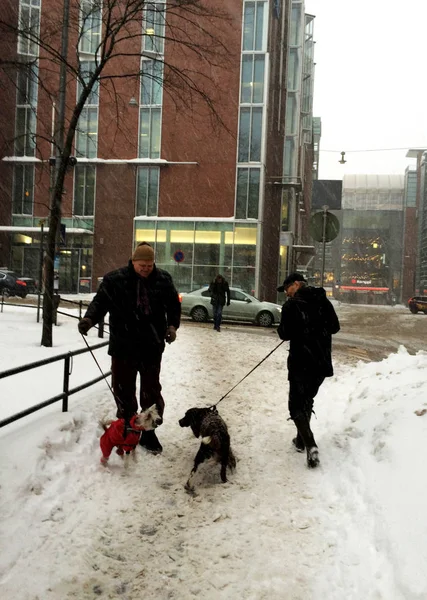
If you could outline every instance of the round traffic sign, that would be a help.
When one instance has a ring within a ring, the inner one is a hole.
[[[174,254],[173,256],[174,260],[178,263],[182,262],[184,259],[184,254],[181,250],[177,250]]]
[[[318,242],[329,242],[335,239],[339,232],[339,220],[335,215],[329,212],[325,212],[321,211],[314,214],[311,216],[309,224],[309,231],[314,240]]]

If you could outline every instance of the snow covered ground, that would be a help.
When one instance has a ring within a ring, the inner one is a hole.
[[[312,472],[306,468],[304,456],[292,450],[293,424],[287,420],[286,344],[282,345],[218,406],[228,424],[238,463],[227,484],[220,484],[218,465],[203,464],[195,480],[197,495],[189,496],[183,488],[199,444],[188,429],[179,428],[178,421],[189,407],[214,404],[280,342],[275,332],[263,335],[225,325],[221,333],[184,323],[174,344],[166,348],[161,376],[166,404],[165,423],[157,432],[165,450],[161,456],[151,456],[138,447],[138,462],[126,469],[114,453],[107,469],[99,465],[99,417],[114,414],[114,401],[105,381],[69,398],[69,413],[61,413],[60,402],[0,430],[0,597],[7,600],[55,600],[109,598],[128,600],[190,600],[194,598],[246,600],[425,600],[427,596],[427,488],[425,461],[427,414],[415,414],[427,409],[427,353],[410,356],[403,347],[383,361],[351,367],[335,363],[336,375],[324,383],[315,404],[314,432],[321,451],[321,468]],[[73,320],[60,316],[52,349],[40,348],[41,325],[35,323],[35,310],[6,307],[0,317],[0,371],[85,346]],[[61,392],[63,364],[57,364],[0,380],[0,419]],[[70,388],[100,373],[90,354],[74,358]],[[109,359],[104,348],[95,353],[104,371],[109,370]],[[93,345],[100,341],[92,331],[87,338]]]

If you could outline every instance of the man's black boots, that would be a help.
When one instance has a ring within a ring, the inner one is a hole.
[[[307,453],[307,464],[309,468],[314,468],[318,466],[320,462],[318,449],[312,432],[310,426],[310,421],[305,413],[301,413],[293,419],[298,431],[298,433]]]
[[[146,450],[151,452],[154,454],[158,454],[162,452],[163,448],[158,439],[154,430],[150,430],[148,431],[142,431],[140,439],[139,444],[147,449]]]

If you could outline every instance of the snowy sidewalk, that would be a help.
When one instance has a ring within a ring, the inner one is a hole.
[[[115,453],[107,470],[99,465],[99,417],[113,414],[113,398],[104,382],[70,399],[70,413],[62,414],[53,407],[0,431],[1,470],[0,595],[8,600],[55,600],[109,598],[164,600],[217,599],[271,600],[418,599],[427,597],[426,574],[413,575],[426,561],[426,527],[422,525],[408,537],[404,530],[426,503],[426,484],[411,476],[414,469],[406,469],[405,489],[417,491],[417,500],[412,502],[412,517],[405,513],[387,534],[389,511],[396,520],[401,512],[394,506],[392,473],[396,464],[404,474],[404,461],[395,459],[393,443],[412,430],[425,437],[427,419],[413,414],[425,389],[426,356],[395,355],[381,363],[337,368],[338,376],[325,381],[317,401],[314,428],[321,451],[322,467],[316,471],[306,469],[304,456],[293,451],[290,441],[295,428],[287,420],[286,347],[285,343],[217,407],[229,426],[238,465],[228,484],[220,484],[218,466],[204,463],[195,479],[197,497],[189,496],[183,488],[199,444],[190,431],[177,425],[187,408],[212,405],[279,343],[278,338],[238,332],[225,326],[222,332],[182,325],[176,343],[166,348],[161,379],[166,402],[165,423],[157,432],[165,450],[161,456],[151,456],[138,447],[138,462],[125,470]],[[58,329],[71,346],[80,343],[73,323]],[[92,374],[93,360],[87,355],[84,366]],[[404,414],[404,433],[394,424]],[[33,381],[34,388],[49,384],[41,378]],[[401,376],[403,364],[413,384],[410,389],[407,376]],[[407,394],[403,405],[399,399],[399,390]],[[422,464],[414,459],[413,463],[421,472]],[[409,502],[402,492],[397,500]],[[402,556],[397,541],[406,549]],[[29,354],[36,352],[31,340]],[[381,487],[375,481],[382,475]],[[410,540],[417,549],[410,551]]]

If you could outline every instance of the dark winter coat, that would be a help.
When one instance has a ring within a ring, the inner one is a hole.
[[[223,278],[221,282],[216,280],[212,281],[209,287],[209,291],[211,295],[211,304],[215,305],[216,304],[223,306],[230,303],[230,293],[229,286],[228,282]]]
[[[313,375],[322,377],[329,377],[333,375],[333,371],[331,355],[331,334],[337,333],[340,328],[339,320],[331,303],[327,298],[324,288],[303,286],[283,305],[280,325],[278,329],[279,337],[283,340],[290,340],[290,346],[288,360],[288,378]]]
[[[128,265],[105,275],[96,295],[88,308],[85,317],[91,319],[93,324],[100,323],[108,311],[109,315],[110,333],[109,354],[121,359],[138,358],[162,353],[165,346],[164,341],[167,327],[171,325],[177,329],[180,324],[181,305],[170,274],[156,267],[148,277],[144,278],[136,274],[131,261]]]

